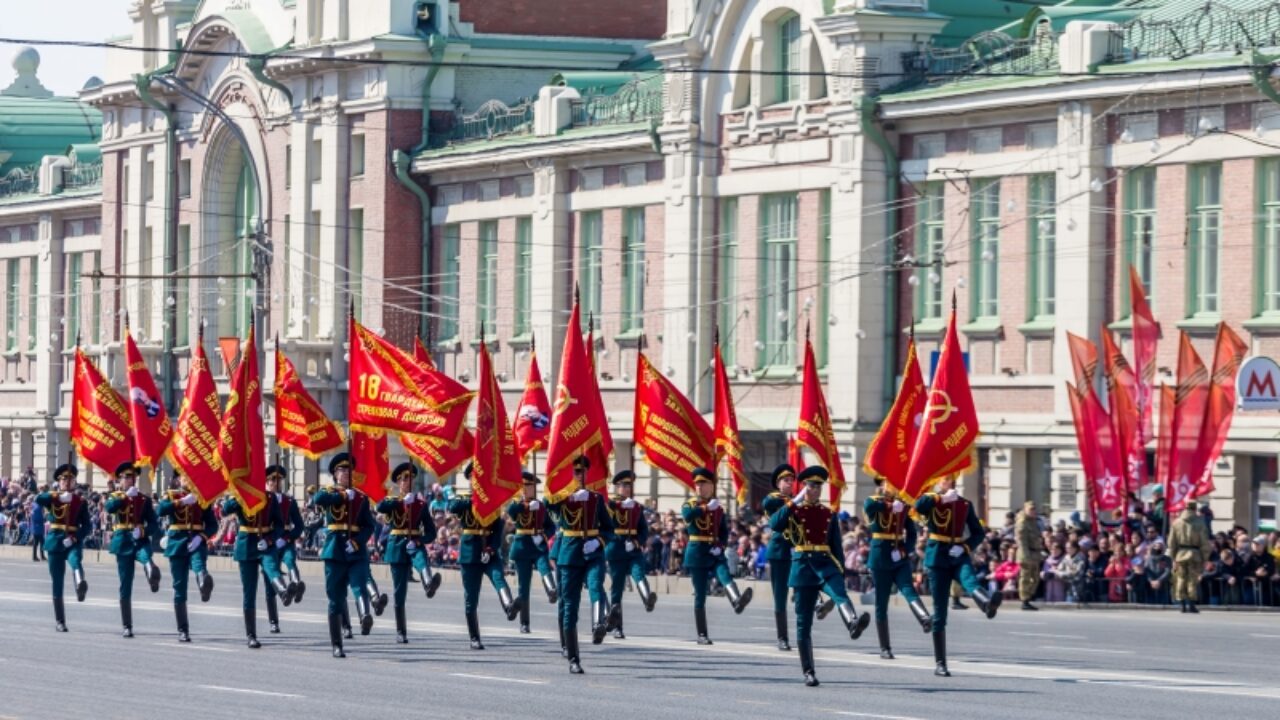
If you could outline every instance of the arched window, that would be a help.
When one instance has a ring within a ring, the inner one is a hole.
[[[776,69],[778,73],[775,77],[777,85],[775,96],[776,102],[789,102],[801,99],[802,91],[806,77],[802,74],[804,67],[802,49],[801,19],[799,15],[792,13],[779,19],[776,23],[777,40]]]

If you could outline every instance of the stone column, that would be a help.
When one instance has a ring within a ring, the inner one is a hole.
[[[531,275],[531,325],[536,339],[539,368],[548,387],[548,396],[554,399],[554,392],[559,373],[559,362],[573,300],[574,281],[577,276],[573,262],[577,240],[568,208],[569,172],[564,166],[553,161],[539,161],[531,164],[535,207],[531,222],[532,244]]]

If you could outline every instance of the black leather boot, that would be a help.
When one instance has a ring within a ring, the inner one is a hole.
[[[353,634],[349,606],[344,598],[341,608],[340,619],[341,634],[344,639],[353,639]]]
[[[393,607],[396,626],[396,642],[399,644],[407,644],[407,630],[406,609],[403,605]]]
[[[73,569],[73,578],[77,598],[77,602],[83,602],[86,598],[88,586],[83,569]]]
[[[712,645],[713,643],[709,637],[707,629],[706,611],[705,608],[694,608],[695,619],[695,623],[697,634],[697,643],[700,645]]]
[[[566,641],[566,634],[563,625],[558,622],[559,627],[561,658],[568,658],[568,653]]]
[[[877,619],[875,624],[880,647],[880,658],[890,660],[895,659],[891,649],[889,626],[887,620],[883,621]]]
[[[470,648],[473,650],[483,650],[485,649],[481,641],[478,617],[475,612],[466,613],[466,619],[470,640]]]
[[[775,624],[777,632],[777,646],[780,651],[789,651],[792,649],[789,643],[789,635],[787,619],[787,613],[785,612],[775,612]]]
[[[825,619],[835,608],[835,601],[831,598],[827,598],[826,600],[819,602],[815,611],[815,618],[820,621]]]
[[[547,595],[549,603],[555,604],[558,600],[558,589],[554,575],[548,574],[540,576],[545,591]]]
[[[617,624],[613,631],[613,637],[616,639],[625,639],[625,636],[623,628],[623,614],[621,605],[620,603],[612,608],[612,613],[616,614],[617,620]]]
[[[866,614],[859,615],[851,602],[847,601],[843,601],[837,605],[837,609],[841,618],[845,625],[851,639],[857,640],[866,629],[870,623],[870,615]]]
[[[278,609],[276,599],[274,595],[268,595],[266,598],[266,605],[269,623],[269,632],[273,634],[279,634],[280,632]]]
[[[294,593],[294,589],[286,583],[282,577],[278,577],[270,582],[271,586],[275,592],[281,599],[282,604],[286,607],[290,606],[293,600]]]
[[[731,581],[725,588],[726,594],[731,603],[736,614],[741,614],[750,602],[753,596],[753,589],[749,587],[745,591],[740,591],[735,582]]]
[[[360,621],[361,632],[362,636],[366,636],[370,634],[374,623],[373,608],[368,596],[362,593],[357,599],[356,604],[357,613]]]
[[[946,639],[945,630],[935,630],[932,634],[936,666],[934,676],[946,677],[950,677],[951,675],[947,667],[946,650]]]
[[[607,615],[607,611],[603,602],[593,602],[591,610],[592,622],[592,643],[598,645],[602,643],[609,630],[609,620]]]
[[[388,603],[389,599],[385,593],[381,593],[374,579],[370,577],[366,585],[366,587],[374,615],[381,617]]]
[[[53,604],[55,615],[55,628],[57,632],[67,632],[68,630],[66,623],[64,601],[60,596],[53,598]]]
[[[442,578],[440,574],[435,572],[428,566],[426,570],[421,575],[421,583],[424,589],[425,594],[428,599],[433,598],[441,584]]]
[[[498,592],[500,603],[509,621],[514,621],[518,616],[522,604],[519,599],[513,598],[510,588],[503,587]]]
[[[992,594],[987,590],[980,588],[973,591],[972,596],[975,602],[988,619],[994,618],[1001,603],[1003,598],[1001,593]]]
[[[530,634],[530,610],[528,606],[523,604],[520,610],[520,627],[519,632],[522,634]]]
[[[196,576],[198,586],[200,592],[201,602],[208,602],[211,597],[212,592],[214,588],[214,582],[211,576],[208,572],[199,572]]]
[[[306,589],[306,584],[302,579],[299,571],[295,568],[289,568],[289,577],[296,587],[294,597],[294,602],[300,602]]]
[[[184,643],[191,642],[188,619],[187,606],[185,602],[175,602],[174,608],[178,632],[178,637],[179,641]]]
[[[922,628],[924,633],[930,633],[932,629],[932,617],[921,599],[919,599],[909,602],[909,607],[913,615]]]
[[[259,649],[261,645],[256,636],[256,611],[252,609],[246,609],[244,612],[244,619],[247,643],[248,648],[253,649]]]
[[[813,655],[812,640],[800,639],[798,642],[798,649],[805,681],[805,685],[809,687],[815,687],[819,685],[814,666]]]
[[[583,674],[583,670],[580,664],[578,640],[576,628],[565,631],[566,652],[569,663],[569,670],[571,674]]]
[[[159,591],[161,579],[161,572],[158,566],[153,561],[149,560],[145,565],[145,569],[147,574],[147,578],[151,592],[156,593]]]
[[[646,579],[641,579],[637,584],[637,590],[643,602],[646,612],[652,612],[657,603],[657,597],[650,587]]]
[[[119,600],[122,622],[122,638],[130,638],[134,637],[132,626],[132,622],[131,599],[123,599]]]
[[[342,622],[342,614],[328,614],[329,632],[332,650],[332,654],[334,658],[346,658],[343,647]]]

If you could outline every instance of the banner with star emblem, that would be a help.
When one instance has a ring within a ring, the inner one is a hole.
[[[1204,427],[1210,384],[1209,373],[1185,332],[1181,332],[1170,437],[1168,475],[1165,479],[1166,512],[1171,515],[1182,510],[1187,500],[1192,498],[1205,470],[1205,459],[1200,452],[1200,438]]]
[[[1134,365],[1136,376],[1136,399],[1139,415],[1139,429],[1143,446],[1152,439],[1152,410],[1155,398],[1154,383],[1157,369],[1156,352],[1160,329],[1153,315],[1141,280],[1135,267],[1130,264],[1130,291]]]
[[[714,351],[715,372],[714,429],[716,462],[717,470],[722,463],[727,465],[734,485],[735,497],[740,504],[746,503],[749,481],[743,464],[743,451],[732,393],[720,348],[718,327]]]
[[[842,464],[830,419],[829,410],[822,390],[813,349],[806,330],[804,368],[799,420],[797,430],[797,443],[813,452],[817,457],[818,463],[829,472],[828,487],[829,499],[832,509],[839,510],[841,496],[846,484]]]
[[[868,475],[884,479],[889,486],[900,491],[905,479],[925,409],[926,390],[918,361],[916,345],[913,338],[908,343],[907,356],[899,389],[892,407],[866,451],[863,468]]]
[[[522,395],[513,425],[513,430],[519,447],[522,463],[531,454],[545,447],[549,435],[551,419],[551,410],[537,360],[536,347],[530,351],[530,363]]]
[[[1193,497],[1199,497],[1211,493],[1215,487],[1212,477],[1212,472],[1225,444],[1234,414],[1236,399],[1235,379],[1248,347],[1233,330],[1224,323],[1219,323],[1215,346],[1213,368],[1206,405],[1206,417],[1202,427],[1197,462],[1203,464],[1204,469],[1197,482]]]
[[[579,303],[575,300],[565,337],[565,341],[561,355],[560,370],[555,392],[546,466],[545,491],[548,502],[557,503],[574,491],[572,461],[579,456],[585,455],[591,458],[601,451],[607,429],[603,428],[594,408],[599,401],[588,396],[596,386],[592,379],[590,361],[584,348],[580,325]],[[599,492],[605,488],[608,468],[598,468],[600,463],[592,459],[592,473],[588,475],[588,488]],[[599,475],[602,469],[606,476]]]
[[[651,364],[642,352],[637,356],[636,384],[633,425],[635,444],[644,451],[645,462],[670,475],[690,489],[695,487],[692,474],[696,468],[712,468],[715,462],[715,452],[712,429],[683,394]]]
[[[153,378],[130,332],[126,314],[125,338],[126,377],[128,388],[128,405],[132,423],[136,464],[154,467],[164,455],[173,437],[173,427]]]
[[[1108,391],[1109,419],[1116,446],[1122,457],[1122,467],[1125,471],[1127,492],[1135,492],[1147,483],[1146,451],[1140,426],[1141,416],[1138,401],[1137,379],[1110,332],[1104,327],[1101,334],[1105,359],[1104,370]]]
[[[1095,522],[1102,520],[1111,525],[1122,518],[1124,506],[1124,481],[1121,462],[1121,454],[1116,446],[1106,412],[1090,386],[1078,387],[1068,381],[1067,389],[1081,463],[1085,474],[1091,512]]]
[[[521,491],[522,485],[520,454],[516,440],[509,423],[501,391],[493,371],[491,358],[482,334],[479,355],[479,392],[477,402],[475,438],[471,484],[472,494],[471,505],[472,513],[481,526],[487,526],[500,514],[505,506]]]

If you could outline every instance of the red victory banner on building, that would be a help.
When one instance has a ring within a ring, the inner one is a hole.
[[[1208,402],[1210,375],[1184,331],[1180,336],[1179,352],[1169,447],[1168,474],[1165,480],[1166,513],[1176,513],[1182,510],[1187,500],[1192,498],[1207,466],[1207,459],[1200,443]]]
[[[1157,368],[1156,353],[1159,334],[1159,327],[1152,314],[1143,285],[1135,268],[1130,265],[1130,278],[1131,316],[1133,326],[1134,366],[1136,373],[1136,402],[1138,406],[1141,441],[1144,446],[1152,439],[1152,407],[1154,403],[1154,382]]]
[[[136,463],[146,466],[154,466],[164,455],[172,439],[173,427],[153,378],[130,333],[126,314],[125,333],[126,374],[128,389],[128,405],[132,423]]]
[[[479,388],[476,419],[475,442],[471,483],[472,495],[472,512],[481,525],[487,525],[495,519],[506,505],[522,488],[521,463],[518,445],[509,423],[501,391],[493,371],[491,358],[482,334],[480,349]]]
[[[75,354],[75,373],[72,398],[73,402],[70,429],[70,440],[83,459],[101,469],[109,476],[113,476],[119,465],[134,459],[129,412],[123,400],[77,344]]]
[[[829,500],[833,509],[838,510],[842,493],[846,483],[828,409],[818,376],[816,360],[806,327],[805,352],[801,405],[797,433],[797,445],[810,449],[817,457],[819,464],[827,470],[829,475]]]
[[[530,353],[530,361],[522,397],[518,406],[513,426],[513,432],[516,438],[522,462],[531,454],[545,447],[549,435],[551,420],[551,410],[536,357],[536,347],[532,347]]]
[[[1198,497],[1211,493],[1214,489],[1212,471],[1224,447],[1233,417],[1236,400],[1236,375],[1249,347],[1224,323],[1219,323],[1215,347],[1213,368],[1207,400],[1206,417],[1202,427],[1199,452],[1205,464],[1203,472],[1197,483],[1193,496]]]
[[[474,393],[437,370],[425,366],[349,317],[350,359],[349,426],[366,432],[389,431],[440,438],[452,443],[457,442],[464,431],[468,406]]]
[[[1105,360],[1104,373],[1107,380],[1110,424],[1117,448],[1121,454],[1121,458],[1127,490],[1132,493],[1147,483],[1146,453],[1140,426],[1141,416],[1138,404],[1138,391],[1136,377],[1109,332],[1103,327],[1102,334]]]
[[[694,486],[692,473],[697,467],[710,468],[716,463],[712,429],[683,394],[649,362],[642,352],[637,354],[636,386],[633,423],[635,443],[644,451],[646,462],[668,474],[692,490]]]
[[[387,495],[387,483],[390,473],[388,443],[387,433],[378,431],[368,432],[352,430],[351,454],[354,459],[354,467],[352,471],[352,486],[367,495],[373,504],[380,502]]]
[[[576,298],[566,333],[554,400],[548,449],[545,489],[549,502],[558,502],[575,490],[572,467],[573,460],[579,456],[599,457],[607,428],[602,428],[595,406],[599,401],[589,359],[581,336],[579,305]],[[596,486],[603,489],[604,481],[596,481]],[[600,464],[593,459],[593,470]],[[595,391],[594,401],[589,395]]]
[[[341,447],[345,441],[343,431],[337,423],[329,419],[304,386],[293,364],[280,349],[277,341],[275,356],[275,372],[274,393],[276,408],[276,428],[277,442],[280,446],[293,449],[314,460]]]
[[[216,385],[203,345],[202,331],[195,348],[173,440],[168,449],[167,458],[180,474],[188,480],[202,506],[207,507],[228,488],[218,453],[218,447],[221,424],[221,406]]]
[[[714,403],[714,428],[716,463],[717,470],[721,464],[727,465],[734,485],[735,497],[740,504],[746,502],[749,482],[743,463],[743,450],[731,388],[720,349],[719,332],[717,327],[714,352],[715,394]]]
[[[901,492],[912,502],[927,490],[934,481],[946,475],[963,473],[975,465],[974,449],[979,435],[979,423],[958,338],[954,294],[952,312],[943,343],[937,368],[931,384],[921,427],[913,450],[909,467]]]
[[[254,514],[266,506],[265,447],[264,426],[261,411],[261,385],[255,339],[255,326],[251,324],[247,341],[232,376],[229,396],[223,413],[217,451],[223,475],[231,492],[236,496],[248,514]]]
[[[900,490],[906,477],[912,453],[924,414],[926,390],[918,362],[916,346],[913,335],[908,344],[907,357],[903,372],[902,381],[892,407],[869,446],[864,461],[864,471],[871,476],[881,478],[892,488]]]

